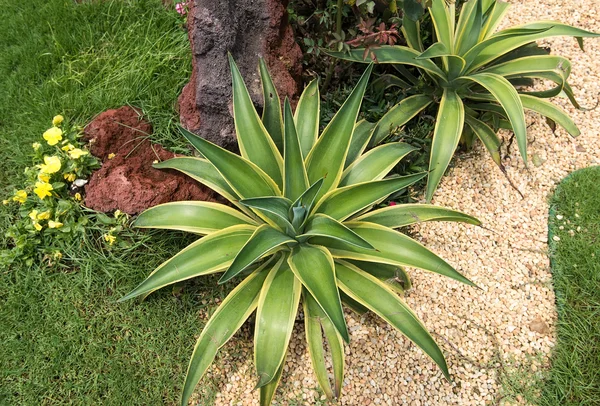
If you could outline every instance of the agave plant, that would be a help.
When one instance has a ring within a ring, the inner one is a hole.
[[[579,129],[564,111],[544,99],[564,92],[576,107],[580,108],[567,81],[571,68],[570,61],[563,57],[551,55],[535,45],[536,40],[556,36],[575,36],[583,50],[582,37],[595,37],[600,35],[553,21],[539,21],[495,32],[510,4],[496,0],[470,0],[464,3],[456,23],[455,5],[442,0],[433,0],[428,10],[435,30],[436,42],[425,50],[420,34],[419,23],[404,17],[402,31],[408,46],[384,46],[368,49],[354,49],[348,53],[330,52],[333,56],[357,62],[375,61],[382,64],[394,64],[400,75],[386,78],[388,86],[400,86],[409,95],[386,113],[378,123],[370,125],[369,145],[377,145],[389,135],[391,130],[406,123],[434,102],[438,111],[432,142],[426,197],[430,201],[446,169],[461,138],[469,145],[475,136],[480,139],[502,171],[500,152],[501,141],[495,133],[500,127],[513,131],[522,157],[527,164],[527,141],[524,108],[546,116],[552,125],[559,124],[573,136],[579,135]],[[521,86],[536,78],[549,80],[557,84],[553,88],[540,92],[529,91]],[[402,65],[414,66],[420,74],[416,76]]]
[[[281,376],[288,345],[301,302],[303,309],[308,347],[318,380],[327,397],[340,396],[343,378],[344,360],[343,343],[350,339],[344,316],[343,304],[358,312],[373,311],[415,343],[448,375],[448,368],[440,349],[423,325],[397,293],[408,287],[410,280],[403,267],[411,266],[437,273],[471,285],[470,281],[422,245],[394,229],[421,221],[442,220],[480,224],[475,218],[462,213],[433,206],[408,204],[370,210],[389,195],[407,187],[422,178],[423,174],[387,177],[388,172],[414,148],[402,143],[388,143],[363,154],[364,145],[356,145],[355,123],[372,67],[368,67],[350,96],[322,133],[318,137],[320,103],[317,82],[310,83],[301,96],[294,117],[287,98],[282,111],[277,93],[262,60],[261,67],[265,104],[262,119],[257,114],[235,63],[230,59],[233,81],[233,112],[241,156],[223,149],[183,129],[182,133],[204,158],[180,157],[156,164],[156,168],[172,168],[187,174],[222,195],[231,205],[200,201],[167,203],[148,209],[136,219],[135,226],[179,230],[197,234],[200,238],[154,270],[143,282],[120,300],[142,296],[173,283],[204,275],[222,273],[219,283],[234,281],[238,284],[215,311],[199,337],[191,358],[181,399],[184,406],[220,349],[255,311],[254,358],[262,406],[270,404]],[[334,382],[329,381],[324,355],[323,333],[327,341],[333,362]]]

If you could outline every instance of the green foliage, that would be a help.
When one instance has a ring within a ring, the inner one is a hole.
[[[7,267],[15,262],[29,267],[36,261],[46,260],[50,265],[61,259],[64,248],[85,233],[85,226],[88,220],[79,204],[82,199],[81,193],[84,185],[93,170],[99,168],[99,162],[82,146],[80,129],[63,125],[63,117],[59,115],[54,118],[52,127],[45,132],[41,140],[32,144],[32,166],[25,168],[26,184],[16,191],[11,198],[2,201],[5,206],[11,205],[17,213],[17,219],[6,231],[5,236],[10,239],[11,249],[0,250],[0,266]],[[111,236],[106,238],[113,244],[115,236]]]
[[[420,221],[443,220],[480,224],[475,218],[461,213],[426,205],[401,205],[375,210],[370,210],[390,195],[406,188],[423,178],[424,174],[386,177],[392,167],[414,148],[400,142],[377,147],[363,155],[365,146],[355,125],[372,66],[367,69],[348,98],[318,138],[319,92],[314,82],[306,87],[294,117],[286,99],[282,114],[268,113],[259,118],[235,64],[231,59],[233,82],[233,109],[241,156],[225,150],[183,129],[182,133],[204,158],[174,158],[156,166],[178,169],[219,192],[238,208],[206,202],[177,202],[148,209],[138,217],[135,224],[143,227],[182,230],[204,236],[161,265],[122,300],[147,295],[164,286],[199,276],[222,273],[219,283],[235,280],[238,284],[213,314],[199,337],[190,362],[183,392],[182,405],[186,405],[198,382],[205,374],[219,350],[256,310],[256,327],[254,337],[255,363],[262,406],[270,404],[276,391],[300,301],[304,307],[308,348],[320,386],[329,397],[340,397],[343,379],[344,357],[343,345],[349,338],[342,305],[373,311],[419,346],[440,368],[447,378],[449,374],[442,352],[423,325],[398,295],[411,282],[402,267],[412,266],[452,278],[470,285],[474,284],[440,258],[415,241],[393,229]],[[332,386],[327,374],[322,333],[326,337],[333,363],[334,381]],[[267,69],[261,62],[264,98],[272,97]],[[276,135],[269,133],[266,128],[275,129]],[[349,160],[349,150],[355,151]]]
[[[579,107],[567,81],[572,66],[564,57],[548,55],[546,51],[536,46],[534,41],[553,36],[575,36],[582,45],[581,37],[596,37],[600,35],[556,22],[546,21],[535,22],[493,33],[506,13],[508,4],[497,0],[471,0],[464,3],[456,22],[454,4],[448,4],[443,0],[434,0],[428,10],[438,41],[425,49],[419,22],[403,18],[402,32],[408,46],[383,46],[352,50],[348,52],[327,52],[331,55],[355,62],[375,61],[381,64],[393,64],[398,70],[397,75],[387,78],[388,87],[402,88],[405,94],[414,96],[403,99],[380,120],[373,130],[372,144],[380,143],[393,129],[405,124],[415,115],[433,103],[437,105],[437,120],[432,142],[426,198],[431,199],[460,141],[469,147],[475,137],[480,139],[497,164],[503,171],[500,155],[501,142],[495,133],[502,127],[514,132],[521,155],[527,163],[527,143],[524,110],[531,110],[545,116],[554,128],[556,122],[576,137],[580,132],[565,112],[543,99],[555,96],[564,91],[575,107]],[[546,79],[556,84],[549,90],[533,92],[523,86],[531,84],[532,79]]]

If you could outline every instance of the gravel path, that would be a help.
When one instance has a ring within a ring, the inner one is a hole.
[[[533,372],[547,364],[549,354],[554,344],[556,312],[547,252],[547,229],[548,199],[558,182],[569,173],[580,168],[600,164],[600,109],[584,112],[574,110],[566,99],[559,98],[554,101],[565,109],[580,127],[583,134],[574,141],[560,128],[554,136],[541,118],[528,114],[530,162],[536,162],[526,169],[514,146],[504,163],[512,180],[525,197],[521,198],[510,186],[487,154],[480,149],[461,157],[443,180],[434,200],[435,204],[460,210],[474,215],[484,222],[484,228],[448,223],[424,224],[418,230],[420,240],[480,286],[481,290],[470,288],[449,279],[410,269],[414,285],[406,300],[424,322],[445,352],[454,382],[447,383],[441,373],[423,353],[401,335],[372,315],[361,318],[349,312],[347,318],[352,341],[346,349],[346,376],[341,405],[478,405],[503,403],[499,383],[504,366],[522,363]],[[251,342],[236,340],[227,345],[210,373],[221,386],[216,405],[258,404],[258,392],[251,392],[254,385]],[[596,0],[513,0],[506,25],[515,25],[534,20],[557,20],[600,33],[600,2]],[[585,40],[586,52],[580,52],[574,39],[558,38],[546,41],[553,53],[569,58],[574,66],[570,82],[581,105],[593,107],[600,92],[600,40]],[[317,387],[304,341],[303,327],[297,324],[277,398],[281,404],[319,404]]]

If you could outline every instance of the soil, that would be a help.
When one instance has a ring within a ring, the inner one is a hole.
[[[85,138],[90,141],[90,152],[102,161],[102,167],[92,175],[89,183],[85,189],[85,206],[98,211],[110,212],[118,209],[129,214],[137,214],[152,206],[172,201],[189,200],[213,200],[213,192],[184,175],[172,170],[159,170],[152,168],[152,162],[173,158],[175,154],[166,150],[157,144],[153,144],[147,139],[152,131],[150,124],[144,121],[140,112],[128,106],[106,111],[95,118],[85,129]]]

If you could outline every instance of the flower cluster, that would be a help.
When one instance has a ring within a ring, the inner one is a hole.
[[[188,5],[186,1],[182,2],[180,2],[176,3],[175,8],[178,14],[185,16],[187,13],[188,9]]]
[[[57,260],[62,256],[51,241],[64,240],[72,241],[74,236],[84,231],[83,225],[87,222],[79,203],[82,199],[83,187],[92,171],[99,167],[99,163],[82,144],[80,128],[67,127],[63,124],[64,119],[60,114],[52,119],[52,127],[44,132],[40,141],[32,144],[33,165],[25,169],[26,183],[22,189],[14,191],[13,195],[3,201],[3,205],[14,205],[18,214],[17,219],[7,232],[7,237],[11,238],[14,246],[10,253],[0,251],[0,262],[11,262],[18,257],[32,260],[38,252]]]

